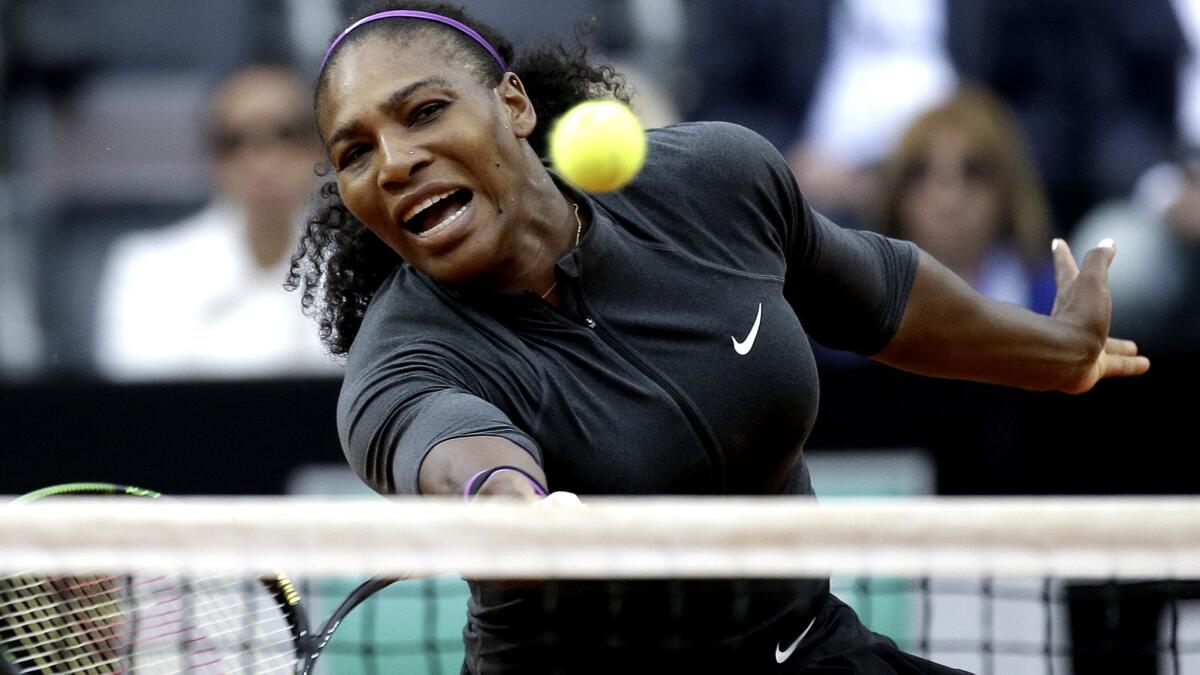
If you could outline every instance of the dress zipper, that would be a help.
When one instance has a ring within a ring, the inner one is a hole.
[[[726,480],[724,461],[717,449],[715,440],[709,432],[699,412],[692,403],[675,384],[669,381],[639,355],[624,343],[622,339],[606,326],[595,319],[596,314],[579,292],[577,298],[583,311],[583,322],[586,327],[594,331],[604,343],[615,351],[646,376],[652,380],[668,394],[688,420],[696,436],[701,442],[712,469],[713,477],[720,495],[724,493]]]

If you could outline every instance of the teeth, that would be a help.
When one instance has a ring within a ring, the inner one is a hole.
[[[464,205],[454,212],[450,214],[444,219],[436,225],[428,230],[422,232],[420,236],[429,236],[436,233],[447,226],[454,221],[466,211],[468,205]]]
[[[410,221],[420,213],[455,192],[457,190],[452,190],[438,195],[432,196],[412,208],[405,214],[404,219],[406,223]]]

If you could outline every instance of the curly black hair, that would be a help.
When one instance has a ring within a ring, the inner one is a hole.
[[[321,340],[334,355],[345,355],[353,342],[370,301],[383,281],[402,263],[397,254],[354,217],[342,203],[331,167],[323,163],[317,174],[327,178],[319,188],[284,286],[289,290],[302,289],[301,303],[306,314],[316,319]],[[378,12],[403,9],[436,13],[468,25],[484,37],[519,76],[538,115],[538,125],[528,140],[538,156],[545,156],[548,131],[554,120],[574,105],[587,99],[607,96],[630,102],[625,78],[609,66],[589,63],[583,38],[588,29],[581,25],[574,46],[543,44],[521,53],[515,60],[512,44],[494,29],[470,17],[460,6],[422,0],[371,2],[359,8],[349,23]],[[455,56],[454,61],[475,72],[485,86],[496,87],[504,73],[483,47],[454,28],[426,20],[388,19],[368,23],[351,33],[338,46],[330,60],[331,64],[346,47],[375,32],[408,37],[432,33]],[[327,84],[323,72],[315,84],[314,103],[319,102]]]

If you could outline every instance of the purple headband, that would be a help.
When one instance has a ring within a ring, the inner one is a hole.
[[[360,19],[341,32],[329,47],[321,63],[320,70],[323,71],[334,51],[343,39],[356,29],[365,24],[385,18],[408,18],[421,19],[441,23],[452,27],[472,38],[488,51],[503,71],[508,71],[507,66],[499,54],[489,42],[480,34],[468,26],[454,19],[433,13],[413,10],[395,10],[376,13]]]

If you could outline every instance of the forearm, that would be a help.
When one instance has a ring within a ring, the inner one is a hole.
[[[506,439],[494,436],[474,436],[452,439],[438,444],[431,449],[421,466],[419,477],[419,486],[422,495],[450,495],[461,496],[468,482],[479,472],[499,466],[515,466],[532,476],[542,487],[546,487],[546,478],[541,468],[525,449]],[[489,477],[477,494],[484,495],[507,495],[529,499],[535,499],[540,497],[526,478],[515,472],[500,472]]]
[[[916,277],[900,328],[887,347],[874,357],[877,361],[919,374],[1013,386],[1036,390],[1057,390],[1070,386],[1094,362],[1105,344],[1089,331],[1013,305],[985,298],[929,255],[922,252]]]

